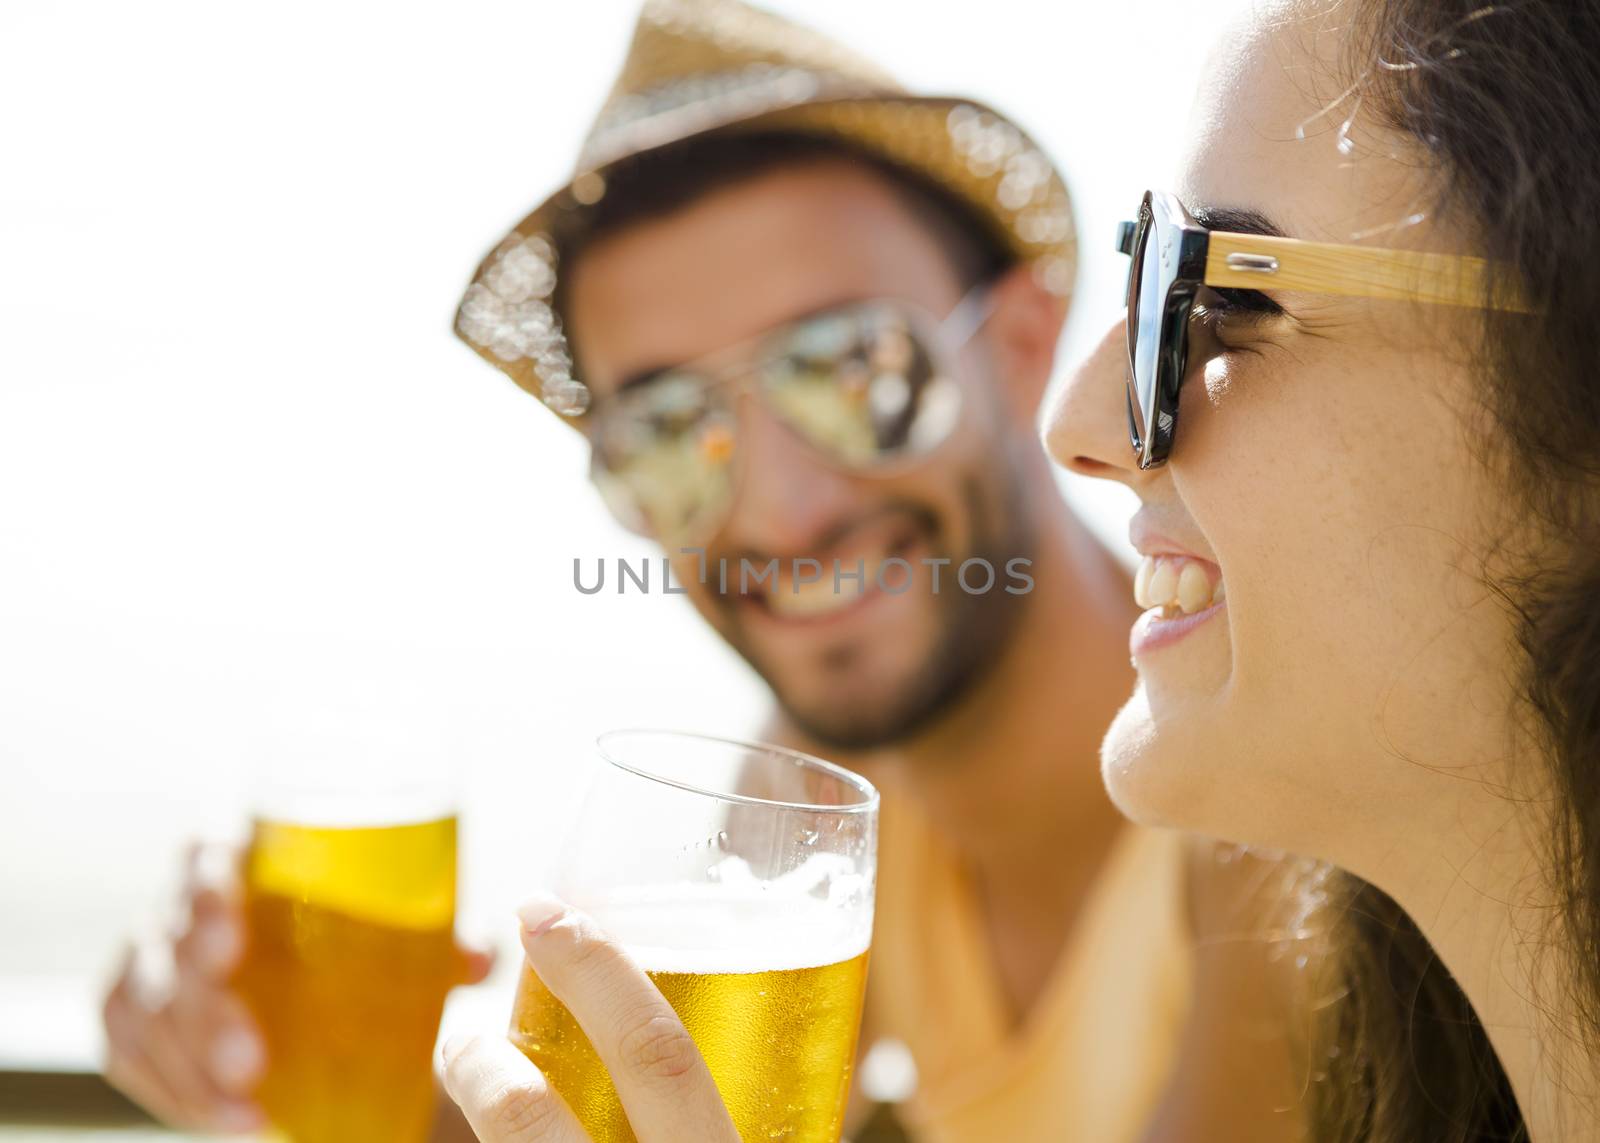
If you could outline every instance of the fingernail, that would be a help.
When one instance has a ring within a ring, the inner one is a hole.
[[[448,1065],[463,1048],[470,1037],[460,1033],[457,1033],[448,1038],[444,1043],[441,1049],[441,1060]]]
[[[529,898],[518,908],[517,914],[524,930],[524,935],[536,937],[546,932],[566,914],[568,907],[563,901],[551,895],[540,894]]]
[[[212,1069],[217,1080],[225,1087],[237,1088],[246,1085],[258,1076],[264,1063],[263,1052],[256,1038],[244,1030],[233,1028],[219,1034],[212,1048]]]

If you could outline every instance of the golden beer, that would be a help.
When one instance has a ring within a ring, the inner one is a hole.
[[[633,948],[632,952],[681,1018],[705,1059],[742,1139],[813,1143],[835,1143],[840,1139],[863,1002],[868,958],[866,950],[839,960],[807,964],[805,954],[791,947],[786,958],[803,966],[728,972],[751,953],[681,952]],[[596,1143],[634,1143],[635,1139],[608,1073],[576,1021],[525,962],[513,1012],[510,1037],[564,1097]],[[692,907],[684,912],[685,927],[702,931]],[[627,932],[628,924],[600,914],[601,923]],[[780,949],[766,964],[785,964],[785,950]]]
[[[403,1143],[427,1139],[434,1111],[432,1052],[445,996],[462,974],[453,934],[456,885],[456,819],[448,817],[413,824],[363,827],[322,827],[258,820],[247,857],[245,884],[246,950],[234,982],[264,1034],[268,1063],[256,1096],[273,1125],[293,1143]]]

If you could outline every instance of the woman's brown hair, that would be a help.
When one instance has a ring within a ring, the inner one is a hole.
[[[1514,270],[1494,288],[1516,290],[1537,316],[1513,316],[1484,309],[1478,350],[1493,462],[1508,473],[1512,509],[1541,536],[1540,558],[1489,584],[1515,617],[1522,656],[1520,724],[1548,768],[1536,783],[1550,793],[1548,875],[1559,908],[1548,939],[1561,964],[1570,967],[1570,995],[1550,999],[1576,1013],[1584,1033],[1600,1041],[1600,481],[1600,0],[1356,0],[1348,66],[1363,112],[1398,130],[1436,173],[1436,212],[1465,220],[1482,255]],[[1333,919],[1335,1002],[1329,1004],[1312,1093],[1318,1138],[1332,1140],[1489,1140],[1527,1138],[1509,1085],[1470,1006],[1413,923],[1388,897],[1351,876],[1328,872],[1316,879],[1320,913]]]

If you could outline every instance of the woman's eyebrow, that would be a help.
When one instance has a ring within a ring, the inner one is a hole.
[[[1279,237],[1286,237],[1285,232],[1264,214],[1254,210],[1201,206],[1191,208],[1191,214],[1205,229],[1213,231]]]
[[[1285,237],[1283,230],[1264,214],[1254,210],[1202,206],[1191,209],[1192,217],[1209,231],[1275,237]],[[1281,304],[1264,292],[1234,288],[1222,288],[1213,291],[1224,299],[1244,310],[1270,314],[1282,314],[1284,310]]]

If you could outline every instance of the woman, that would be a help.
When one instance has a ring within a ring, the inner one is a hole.
[[[1258,13],[1212,64],[1176,196],[1150,199],[1149,246],[1136,246],[1132,349],[1120,324],[1063,393],[1048,419],[1050,450],[1070,469],[1127,483],[1142,501],[1130,534],[1144,556],[1142,607],[1130,641],[1141,682],[1103,745],[1103,774],[1118,805],[1134,818],[1319,856],[1376,884],[1414,919],[1479,1016],[1533,1141],[1599,1138],[1595,1012],[1600,990],[1600,389],[1594,369],[1600,358],[1600,4],[1578,0],[1482,5],[1447,0],[1298,3]],[[1368,1034],[1356,1126],[1384,1139],[1459,1137],[1514,1126],[1486,1088],[1495,1075],[1440,1077],[1447,1090],[1416,1091],[1418,1053],[1371,1041],[1372,1032],[1411,1033],[1406,1012],[1386,1023],[1381,1008],[1419,1004],[1384,980],[1352,980]],[[1187,325],[1170,315],[1183,300],[1185,268],[1160,265],[1180,244],[1184,208],[1207,230],[1245,236],[1211,240]],[[1305,259],[1294,247],[1250,238],[1273,233],[1337,245]],[[1369,254],[1372,249],[1479,256],[1488,262]],[[1473,1028],[1458,1022],[1448,1035],[1465,1061]],[[1130,449],[1129,372],[1140,448]]]
[[[1356,873],[1389,896],[1356,886],[1353,942],[1384,940],[1383,949],[1348,948],[1352,994],[1329,1005],[1336,1033],[1311,1068],[1320,1135],[1385,1139],[1502,1137],[1522,1131],[1535,1143],[1600,1137],[1600,835],[1600,131],[1600,4],[1593,0],[1304,0],[1257,8],[1213,61],[1175,196],[1151,195],[1136,234],[1132,347],[1120,322],[1064,391],[1050,416],[1049,446],[1065,466],[1128,484],[1142,500],[1131,534],[1146,558],[1132,648],[1141,682],[1104,744],[1104,776],[1119,806],[1136,819],[1313,855]],[[538,917],[528,954],[547,958],[580,1020],[589,1006],[642,1138],[733,1139],[669,1013],[583,921]],[[449,1086],[485,1139],[579,1139],[527,1063],[501,1042],[452,1045]],[[1389,897],[1412,917],[1470,1003],[1439,1014],[1458,998]],[[638,1027],[607,1020],[606,994],[628,996]],[[1260,242],[1263,233],[1328,244],[1314,249]]]

